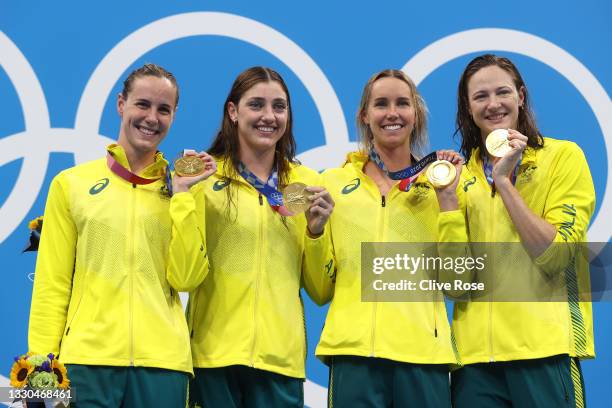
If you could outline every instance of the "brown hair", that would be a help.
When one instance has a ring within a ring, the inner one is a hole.
[[[121,93],[124,99],[127,99],[128,95],[132,90],[133,83],[135,79],[147,76],[152,76],[169,80],[175,88],[176,92],[175,109],[178,105],[179,97],[179,88],[175,76],[165,69],[158,65],[150,63],[148,63],[132,71],[124,81]]]
[[[461,151],[465,158],[467,164],[474,148],[480,147],[480,154],[483,159],[486,150],[480,129],[474,121],[470,112],[470,107],[468,91],[468,83],[472,76],[481,69],[490,66],[496,66],[507,72],[511,76],[517,91],[523,90],[524,99],[518,115],[517,130],[528,137],[528,146],[535,148],[541,148],[544,144],[544,140],[537,127],[535,117],[530,104],[526,85],[515,65],[507,58],[489,54],[484,54],[473,59],[466,67],[459,82],[458,89],[456,124],[455,134],[461,133]]]
[[[285,132],[276,144],[274,160],[274,168],[278,170],[279,188],[288,184],[290,164],[296,162],[296,145],[292,130],[292,120],[293,116],[288,88],[279,73],[268,67],[255,66],[247,69],[237,76],[223,105],[222,119],[220,129],[207,152],[217,158],[223,159],[225,163],[223,178],[229,183],[237,177],[237,170],[240,161],[238,131],[237,127],[232,121],[229,115],[228,106],[231,101],[237,107],[243,95],[256,84],[263,82],[277,82],[285,93],[287,100],[288,117]],[[228,201],[233,204],[231,188],[227,188]]]
[[[423,154],[428,143],[427,132],[427,109],[424,101],[422,97],[419,93],[414,83],[403,71],[394,69],[387,69],[377,73],[370,77],[363,90],[361,99],[356,118],[356,122],[360,137],[361,148],[366,152],[370,150],[373,146],[373,135],[369,126],[364,123],[363,118],[365,116],[370,100],[372,87],[375,82],[380,79],[389,77],[398,79],[404,82],[409,86],[411,93],[411,102],[415,110],[415,124],[410,137],[410,143],[411,153],[417,156]]]

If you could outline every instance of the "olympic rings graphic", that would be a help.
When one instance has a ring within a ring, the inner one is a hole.
[[[576,87],[591,107],[602,130],[608,158],[612,157],[612,103],[604,88],[596,78],[583,64],[570,54],[554,44],[539,37],[520,31],[505,29],[486,28],[464,31],[443,38],[431,44],[419,52],[406,63],[402,70],[409,74],[417,85],[441,65],[455,58],[471,53],[493,50],[497,50],[526,55],[548,65],[557,71]],[[609,242],[612,220],[608,215],[612,210],[612,167],[608,166],[607,182],[601,207],[588,232],[588,240],[592,242]]]
[[[0,32],[0,64],[14,85],[24,113],[25,131],[0,139],[0,166],[20,157],[24,158],[16,183],[0,211],[0,244],[14,231],[23,220],[38,196],[45,179],[50,152],[72,152],[77,163],[97,158],[104,147],[113,140],[98,133],[104,107],[115,83],[131,64],[147,52],[171,41],[192,36],[211,35],[227,37],[246,42],[270,52],[296,74],[312,97],[322,121],[326,144],[299,154],[300,160],[313,168],[322,169],[342,162],[345,153],[355,149],[356,143],[350,142],[344,114],[335,91],[325,75],[312,58],[300,47],[281,33],[257,21],[233,14],[209,12],[196,12],[169,16],[151,23],[131,33],[116,45],[99,63],[86,85],[78,105],[74,128],[51,128],[47,103],[38,79],[25,57],[4,33]],[[417,85],[441,65],[457,57],[478,51],[499,50],[522,54],[541,61],[559,72],[575,86],[591,107],[603,132],[608,158],[612,152],[612,105],[604,88],[587,68],[563,49],[539,37],[515,30],[489,28],[464,31],[437,40],[414,55],[402,69],[410,74]],[[608,166],[607,182],[601,209],[588,232],[590,240],[608,242],[612,221],[603,216],[612,210],[611,185],[612,168]],[[327,396],[326,388],[307,380],[305,384],[305,403],[310,406],[325,406]],[[8,384],[8,379],[0,375],[0,386]]]

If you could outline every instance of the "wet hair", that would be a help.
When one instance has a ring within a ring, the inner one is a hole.
[[[139,78],[147,76],[152,76],[169,80],[174,87],[176,92],[175,109],[178,105],[179,97],[179,88],[175,76],[165,69],[158,65],[150,63],[148,63],[132,71],[124,81],[121,93],[124,99],[127,99],[128,95],[132,90],[134,81]]]
[[[468,92],[468,83],[472,76],[481,69],[490,66],[496,66],[507,72],[511,77],[518,93],[522,90],[524,98],[522,106],[519,110],[516,130],[528,137],[527,145],[533,148],[541,148],[544,144],[544,139],[537,127],[535,116],[531,108],[529,94],[525,83],[516,66],[507,58],[491,54],[484,54],[473,59],[466,67],[460,79],[458,87],[458,93],[455,135],[461,134],[461,151],[467,163],[474,149],[479,146],[482,159],[486,153],[486,148],[482,137],[480,128],[476,125],[470,112],[470,102]]]
[[[293,116],[289,92],[285,82],[279,73],[268,67],[256,66],[247,69],[238,75],[234,81],[227,97],[223,105],[222,119],[220,129],[207,152],[218,159],[222,159],[225,161],[223,179],[230,184],[238,175],[237,170],[240,162],[238,128],[236,124],[231,120],[228,109],[230,101],[238,108],[240,100],[246,92],[259,83],[277,82],[284,91],[287,101],[288,116],[285,132],[275,145],[274,167],[278,172],[279,188],[286,186],[289,180],[290,164],[296,162],[296,145],[292,130]],[[228,203],[233,204],[231,188],[227,188]]]
[[[373,84],[378,80],[384,78],[396,78],[404,82],[409,86],[411,95],[411,103],[415,111],[415,122],[414,127],[410,135],[410,145],[411,153],[417,157],[423,154],[428,144],[427,129],[427,109],[424,100],[418,91],[414,83],[403,71],[394,69],[386,69],[371,76],[364,87],[356,118],[356,123],[360,138],[360,147],[364,152],[368,152],[373,146],[373,134],[369,126],[365,124],[363,119],[366,114],[370,100]]]

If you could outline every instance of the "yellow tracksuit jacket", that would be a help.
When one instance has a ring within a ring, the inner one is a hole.
[[[39,354],[56,353],[63,363],[93,365],[154,367],[193,373],[187,325],[177,290],[188,291],[197,286],[204,277],[208,265],[204,236],[204,215],[197,212],[195,198],[188,192],[176,194],[170,199],[165,193],[164,175],[167,163],[159,152],[155,162],[144,170],[141,176],[151,178],[163,176],[160,180],[147,185],[133,185],[111,172],[105,158],[85,163],[63,171],[52,181],[44,215],[44,226],[37,259],[29,327],[29,350]],[[123,149],[117,145],[110,145],[108,150],[120,164],[129,169]]]
[[[317,303],[329,295],[322,291],[329,290],[330,278],[326,267],[331,259],[331,244],[328,231],[314,240],[306,235],[306,217],[301,214],[284,219],[270,207],[265,197],[239,176],[230,183],[224,179],[224,163],[220,161],[217,173],[201,184],[202,193],[205,197],[206,231],[210,269],[207,277],[199,287],[191,293],[188,313],[194,367],[207,368],[235,365],[244,365],[296,378],[305,378],[305,361],[307,350],[303,307],[300,291],[302,286]],[[290,169],[290,182],[301,182],[307,185],[321,185],[320,174],[299,164]],[[232,204],[227,201],[226,188],[232,188]]]
[[[432,293],[432,301],[422,302],[362,302],[361,297],[361,242],[437,242],[440,228],[447,230],[446,239],[453,241],[465,240],[465,220],[460,210],[440,213],[435,191],[423,173],[408,192],[399,191],[397,183],[386,196],[382,196],[377,186],[363,171],[368,158],[362,153],[350,153],[343,168],[329,169],[323,173],[324,185],[331,193],[335,202],[335,208],[330,220],[330,225],[337,271],[333,296],[316,354],[322,360],[334,355],[348,355],[383,358],[401,362],[437,364],[458,363],[452,340],[442,294],[438,292]]]
[[[591,302],[576,301],[577,292],[589,293],[588,263],[582,255],[575,256],[571,246],[562,243],[585,242],[587,228],[595,206],[595,192],[590,172],[584,154],[575,143],[545,138],[544,148],[536,150],[528,147],[524,152],[515,185],[521,196],[531,211],[557,228],[554,244],[533,262],[519,243],[519,236],[499,194],[495,194],[486,180],[478,149],[473,152],[472,158],[464,168],[460,185],[463,189],[462,207],[466,207],[470,242],[516,243],[506,248],[514,253],[510,257],[498,253],[497,259],[489,259],[487,273],[494,273],[496,290],[509,292],[517,289],[516,282],[519,276],[528,278],[531,284],[523,289],[532,290],[545,286],[553,279],[559,279],[568,301],[551,302],[459,302],[454,305],[453,329],[463,364],[540,358],[561,354],[585,358],[594,357],[593,328]]]

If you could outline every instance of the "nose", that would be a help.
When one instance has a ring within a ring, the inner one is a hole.
[[[157,124],[159,121],[158,117],[159,113],[156,108],[150,108],[147,112],[145,119],[146,124]]]
[[[273,122],[275,118],[273,110],[271,105],[267,104],[263,107],[262,112],[262,116],[261,118],[264,122],[269,123]]]
[[[395,105],[396,104],[390,104],[387,110],[387,117],[390,118],[396,118],[398,117],[397,108]]]
[[[488,108],[491,109],[496,109],[500,107],[501,105],[500,101],[496,95],[492,95],[489,99]]]

